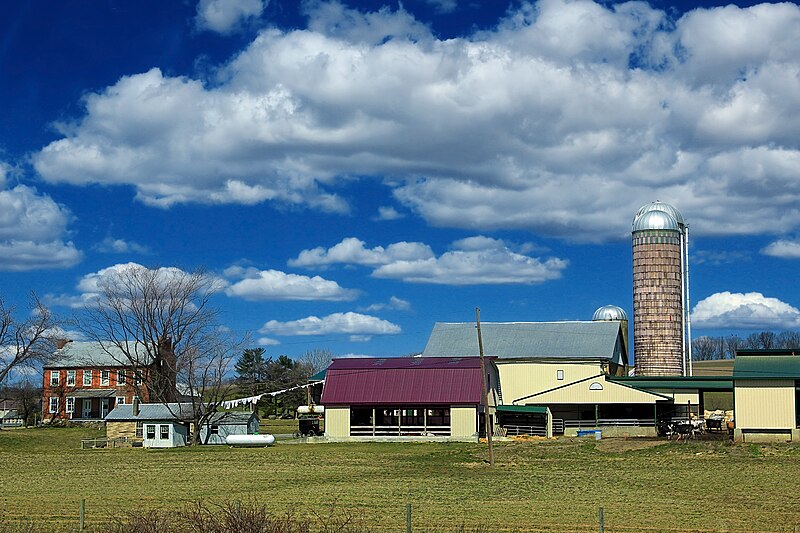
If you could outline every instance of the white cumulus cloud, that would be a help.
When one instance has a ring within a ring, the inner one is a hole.
[[[0,271],[26,271],[30,270],[67,268],[76,265],[82,258],[82,254],[67,237],[67,226],[72,217],[67,208],[58,204],[48,196],[40,194],[33,188],[23,185],[18,185],[9,189],[3,189],[10,167],[0,162]]]
[[[348,334],[352,337],[361,336],[398,334],[402,331],[399,326],[387,321],[373,316],[353,312],[335,313],[322,317],[311,316],[297,320],[283,322],[271,319],[260,328],[260,333],[284,336],[310,336],[334,334]]]
[[[104,239],[93,248],[96,250],[105,253],[115,253],[120,254],[127,253],[146,254],[150,253],[149,248],[133,241],[127,241],[123,239],[117,239],[109,236]]]
[[[800,310],[778,299],[765,296],[759,292],[743,293],[733,293],[727,291],[714,294],[698,302],[691,314],[693,325],[706,328],[757,329],[783,329],[800,327]]]
[[[770,256],[788,259],[796,259],[800,258],[800,241],[794,240],[781,239],[771,243],[763,249],[761,251],[762,254]]]
[[[417,242],[400,242],[391,244],[385,248],[379,245],[373,248],[366,248],[365,241],[352,237],[344,239],[339,243],[328,249],[319,247],[302,251],[297,258],[289,261],[290,266],[310,267],[340,263],[372,266],[383,265],[398,261],[411,261],[432,258],[434,254],[428,245]]]
[[[197,7],[196,23],[199,28],[225,34],[231,33],[239,28],[242,23],[248,19],[260,17],[269,0],[199,0]]]
[[[312,277],[282,272],[275,270],[260,270],[255,268],[231,267],[225,270],[224,275],[230,279],[239,279],[226,287],[225,292],[228,296],[253,301],[284,300],[319,301],[345,301],[355,299],[358,295],[358,291],[341,287],[337,282],[317,276]]]
[[[406,311],[411,309],[411,303],[395,296],[390,296],[389,302],[372,304],[362,309],[364,311],[369,312],[373,312],[387,310],[395,310]]]
[[[337,2],[308,2],[308,27],[294,30],[266,29],[208,79],[166,75],[157,69],[125,76],[112,85],[85,98],[83,114],[61,128],[61,136],[32,157],[36,170],[49,182],[133,185],[140,201],[164,207],[186,202],[243,203],[274,202],[344,214],[350,208],[338,185],[359,179],[384,178],[399,202],[431,224],[473,230],[520,229],[576,241],[600,241],[629,235],[631,214],[642,205],[657,198],[677,206],[698,236],[790,232],[800,227],[800,6],[790,3],[693,9],[678,19],[643,2],[599,3],[588,0],[543,0],[518,4],[494,29],[443,40],[402,8],[360,12]],[[259,9],[254,1],[248,11],[236,2],[241,16]],[[445,10],[456,5],[451,1],[435,0]]]

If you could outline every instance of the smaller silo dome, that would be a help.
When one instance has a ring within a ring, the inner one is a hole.
[[[652,230],[670,230],[680,232],[680,228],[676,219],[665,211],[649,211],[634,219],[633,226],[633,232]]]
[[[620,307],[613,305],[605,305],[596,310],[592,319],[594,321],[627,321],[628,319],[626,312]]]
[[[641,207],[637,212],[634,218],[634,224],[637,219],[646,213],[654,211],[659,211],[664,212],[672,216],[677,222],[679,226],[685,225],[684,219],[681,213],[672,205],[657,200]]]

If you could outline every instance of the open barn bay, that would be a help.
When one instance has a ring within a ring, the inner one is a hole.
[[[800,494],[795,488],[800,475],[800,447],[793,445],[731,445],[720,442],[667,443],[614,439],[599,442],[573,439],[504,443],[496,445],[496,467],[488,467],[486,445],[425,443],[279,444],[269,449],[233,449],[218,446],[162,450],[125,449],[80,451],[79,440],[101,432],[83,429],[0,430],[0,531],[30,522],[38,530],[76,530],[80,498],[86,498],[86,527],[101,531],[112,515],[147,509],[175,509],[201,499],[210,504],[233,500],[265,502],[277,515],[291,510],[296,516],[333,513],[352,517],[355,523],[375,531],[404,531],[406,504],[412,504],[414,531],[503,531],[597,531],[597,507],[604,507],[606,531],[791,531],[800,524]]]

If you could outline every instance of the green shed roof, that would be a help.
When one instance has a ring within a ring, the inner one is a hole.
[[[737,380],[746,379],[800,379],[800,355],[745,355],[738,351],[734,364],[733,378]]]
[[[732,378],[727,376],[708,376],[678,377],[668,376],[664,377],[646,376],[608,376],[607,380],[639,389],[651,390],[656,389],[682,389],[725,390],[733,390],[733,385]]]
[[[496,411],[503,412],[529,413],[538,414],[547,414],[547,406],[514,405],[500,405],[496,407]]]

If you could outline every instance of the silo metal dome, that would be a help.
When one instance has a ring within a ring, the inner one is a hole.
[[[633,222],[633,232],[652,230],[667,230],[679,232],[681,231],[679,223],[674,217],[665,211],[655,210],[643,213],[641,216],[636,217]]]
[[[634,225],[638,218],[646,213],[654,211],[659,211],[667,213],[673,217],[677,222],[679,226],[684,226],[685,224],[682,214],[672,205],[657,200],[641,207],[637,212],[634,218]]]
[[[613,305],[605,305],[596,310],[592,319],[594,321],[627,321],[628,319],[626,312],[620,307]]]

